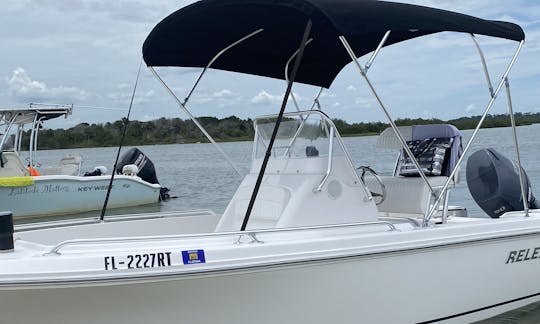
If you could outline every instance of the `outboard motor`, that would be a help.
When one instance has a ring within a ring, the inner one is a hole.
[[[502,214],[512,211],[520,211],[524,209],[522,198],[520,181],[518,172],[514,165],[510,160],[499,153],[493,148],[479,150],[471,155],[468,159],[466,171],[467,182],[470,193],[478,205],[492,218],[499,218]],[[525,183],[527,201],[529,208],[536,209],[540,207],[531,192],[529,180],[524,171],[523,172]]]
[[[124,166],[129,165],[135,165],[139,170],[137,174],[141,179],[147,182],[154,184],[159,184],[153,162],[141,151],[137,148],[132,148],[124,153],[117,165],[116,172],[118,174],[122,174]],[[170,197],[168,188],[162,187],[160,191],[160,200],[168,200]]]

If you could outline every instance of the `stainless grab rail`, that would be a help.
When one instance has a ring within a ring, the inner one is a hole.
[[[328,156],[327,169],[325,174],[323,178],[317,188],[314,189],[314,192],[318,193],[321,192],[329,177],[332,171],[333,148],[334,133],[335,133],[334,127],[330,126],[329,143],[329,149]]]
[[[129,237],[119,238],[108,238],[86,239],[81,239],[67,240],[59,243],[50,249],[49,252],[44,253],[43,255],[60,255],[59,250],[67,246],[74,245],[96,244],[109,243],[119,243],[136,242],[155,241],[177,239],[192,239],[208,237],[210,238],[232,236],[239,236],[249,235],[253,237],[258,234],[271,233],[279,233],[297,231],[302,231],[322,229],[332,229],[361,226],[378,225],[384,225],[389,228],[388,232],[398,231],[394,224],[388,221],[372,221],[368,222],[364,222],[328,225],[320,225],[301,227],[295,227],[275,229],[263,229],[254,231],[209,233],[154,236]]]

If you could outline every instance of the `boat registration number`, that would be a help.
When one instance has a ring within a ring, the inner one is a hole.
[[[104,269],[107,270],[132,269],[156,268],[163,267],[167,267],[171,266],[171,256],[172,252],[160,252],[154,253],[137,254],[122,256],[104,256]]]

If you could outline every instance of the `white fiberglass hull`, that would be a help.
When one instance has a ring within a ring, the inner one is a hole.
[[[4,211],[12,211],[15,218],[41,216],[52,216],[62,214],[76,213],[101,209],[103,205],[110,180],[110,176],[94,176],[88,177],[60,175],[34,177],[34,185],[22,187],[0,187],[0,205]],[[137,177],[117,175],[114,180],[113,188],[109,198],[108,207],[112,208],[134,206],[158,202],[161,186],[148,183]]]
[[[540,300],[540,284],[535,278],[540,269],[540,228],[538,220],[511,226],[503,223],[498,235],[493,235],[494,225],[488,231],[466,228],[419,230],[406,233],[386,232],[357,240],[347,235],[338,240],[326,238],[319,242],[309,239],[302,242],[272,244],[272,234],[256,236],[265,243],[228,244],[215,252],[208,245],[205,264],[182,264],[181,250],[194,247],[194,242],[182,241],[171,245],[171,271],[155,272],[156,269],[112,270],[108,264],[107,277],[96,277],[92,280],[58,278],[54,280],[43,278],[41,283],[20,284],[11,286],[7,282],[0,286],[0,313],[3,321],[11,323],[167,323],[175,322],[190,323],[409,323],[436,321],[463,323],[486,318]],[[308,251],[309,241],[328,248]],[[76,257],[83,250],[76,249],[64,257]],[[223,264],[222,255],[228,255],[229,266]],[[104,255],[115,255],[119,258],[120,252],[107,251]],[[259,256],[254,259],[244,258],[251,253]],[[203,247],[205,243],[199,239],[195,245]],[[38,266],[37,260],[24,266]],[[84,266],[92,268],[91,260]]]

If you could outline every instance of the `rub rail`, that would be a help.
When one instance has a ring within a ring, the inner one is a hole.
[[[157,241],[177,239],[191,239],[208,237],[210,238],[232,236],[239,236],[250,235],[254,237],[259,234],[272,233],[281,233],[297,231],[303,231],[323,229],[336,229],[341,228],[383,225],[388,227],[388,232],[398,231],[394,224],[388,221],[373,221],[371,222],[365,222],[341,224],[329,225],[320,225],[304,227],[297,227],[274,229],[264,229],[252,231],[236,232],[205,233],[197,234],[166,235],[160,236],[145,236],[135,237],[113,238],[85,239],[66,240],[56,245],[43,255],[62,255],[59,251],[67,246],[74,245],[84,245],[110,243],[146,242],[147,241]]]

